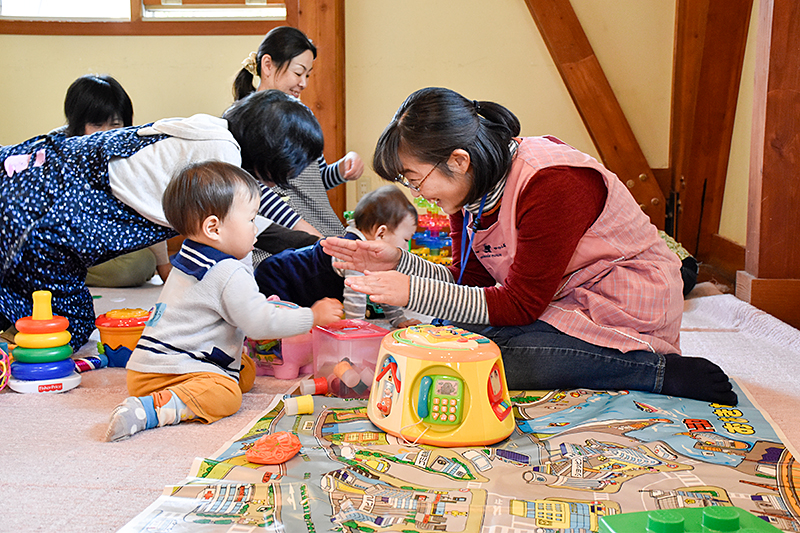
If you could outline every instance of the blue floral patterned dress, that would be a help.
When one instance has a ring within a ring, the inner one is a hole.
[[[142,125],[86,136],[65,138],[58,135],[40,136],[17,145],[0,147],[0,177],[2,188],[0,203],[0,315],[11,324],[21,317],[32,315],[32,291],[45,289],[52,292],[53,313],[69,318],[73,348],[82,346],[94,328],[95,318],[92,297],[84,283],[88,267],[120,255],[149,246],[175,235],[173,230],[149,221],[114,197],[109,186],[108,168],[111,158],[127,158],[146,146],[164,139],[165,135],[139,136],[135,134]]]

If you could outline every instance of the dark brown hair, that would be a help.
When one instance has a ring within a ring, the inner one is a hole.
[[[242,167],[260,181],[272,184],[285,185],[300,174],[310,164],[321,156],[324,145],[323,133],[317,120],[311,111],[297,98],[277,90],[268,90],[254,93],[236,102],[222,116],[228,123],[228,128],[241,148]]]
[[[204,161],[187,165],[175,175],[166,188],[162,198],[162,205],[166,218],[174,230],[185,236],[195,235],[201,231],[203,221],[209,216],[216,215],[221,221],[226,218],[237,194],[247,194],[248,199],[259,198],[261,193],[259,185],[253,177],[241,168],[231,164],[219,161]]]
[[[386,225],[390,231],[394,231],[407,216],[412,216],[416,224],[418,220],[418,212],[401,190],[396,185],[386,185],[364,195],[357,205],[354,212],[354,221],[357,229],[363,232],[371,232],[380,225]]]
[[[317,56],[317,49],[311,41],[302,31],[290,26],[280,26],[268,32],[258,48],[256,59],[256,74],[261,77],[261,62],[264,55],[270,55],[273,64],[278,71],[288,67],[291,60],[307,50],[311,50],[315,60]],[[237,75],[234,81],[233,90],[234,98],[238,100],[255,91],[253,84],[254,75],[243,67]]]
[[[385,180],[394,181],[404,170],[397,153],[401,149],[421,162],[438,166],[445,175],[453,176],[446,163],[454,150],[462,149],[469,153],[473,170],[471,188],[464,203],[472,203],[489,191],[501,180],[510,167],[512,160],[509,145],[513,137],[519,136],[520,125],[516,116],[504,106],[493,102],[470,100],[450,89],[433,87],[418,90],[410,95],[401,106],[378,140],[373,158],[373,169]]]

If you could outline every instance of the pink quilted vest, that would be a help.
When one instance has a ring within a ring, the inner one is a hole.
[[[516,209],[519,196],[532,176],[540,169],[558,165],[594,168],[602,174],[608,190],[606,204],[599,217],[579,241],[558,290],[540,318],[561,331],[595,345],[615,348],[624,352],[643,349],[660,353],[680,353],[679,334],[683,303],[680,261],[659,236],[656,229],[620,180],[593,158],[567,145],[545,137],[531,137],[522,139],[509,173],[497,223],[475,235],[472,246],[474,254],[500,284],[504,281],[515,258],[517,240]],[[547,260],[547,258],[521,258],[525,261]]]

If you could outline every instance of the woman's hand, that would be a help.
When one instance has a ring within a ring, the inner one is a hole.
[[[364,293],[369,295],[371,300],[377,303],[387,304],[395,306],[407,306],[410,298],[410,285],[409,276],[395,271],[374,272],[367,270],[364,276],[354,276],[345,279],[346,285],[358,292]]]
[[[400,249],[383,241],[365,241],[345,239],[336,237],[330,237],[320,241],[325,253],[335,258],[333,267],[363,272],[367,270],[376,271],[394,270],[399,263],[402,253]]]
[[[343,179],[347,181],[357,180],[363,173],[364,164],[359,155],[355,152],[348,152],[339,163],[339,172]]]

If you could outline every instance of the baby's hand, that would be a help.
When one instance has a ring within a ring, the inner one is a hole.
[[[325,298],[316,302],[311,306],[314,316],[314,325],[324,326],[342,319],[343,315],[343,308],[342,304],[339,300],[331,298]]]
[[[401,322],[400,322],[395,326],[398,328],[404,328],[419,324],[421,324],[421,321],[417,319],[407,319]]]

